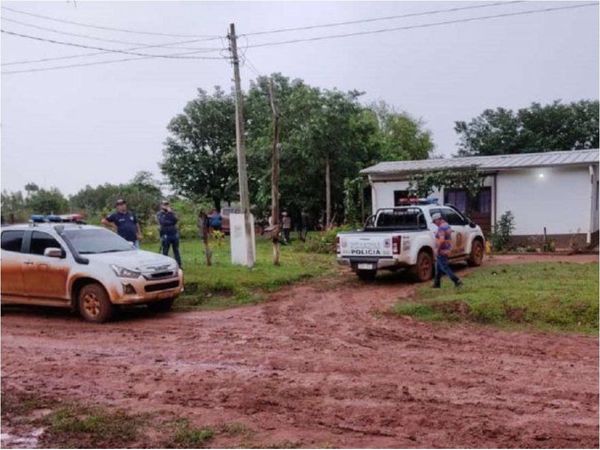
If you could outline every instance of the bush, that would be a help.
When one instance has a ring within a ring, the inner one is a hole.
[[[514,220],[514,216],[511,211],[506,211],[501,217],[499,221],[494,228],[490,236],[490,241],[494,250],[498,251],[507,249],[513,232],[515,227]]]
[[[302,251],[310,253],[322,253],[324,254],[336,252],[336,237],[339,232],[351,230],[353,228],[345,224],[344,226],[334,227],[325,231],[314,233],[309,233],[306,241],[301,248]]]

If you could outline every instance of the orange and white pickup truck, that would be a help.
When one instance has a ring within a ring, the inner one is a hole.
[[[432,278],[434,272],[435,240],[435,232],[437,228],[430,218],[433,213],[440,213],[453,230],[450,261],[466,260],[470,265],[477,266],[481,265],[484,253],[484,236],[480,227],[451,206],[440,206],[436,204],[417,204],[415,205],[384,209],[380,209],[372,216],[368,218],[363,229],[355,232],[342,232],[337,235],[337,260],[339,264],[350,266],[355,273],[363,280],[373,280],[378,270],[388,270],[409,269],[418,281],[426,281]]]
[[[115,233],[104,228],[88,225],[43,223],[38,225],[17,225],[1,227],[1,304],[38,305],[62,307],[78,310],[83,318],[91,322],[104,322],[110,319],[117,305],[147,304],[152,310],[167,311],[183,290],[183,274],[175,261],[170,257],[137,249]]]

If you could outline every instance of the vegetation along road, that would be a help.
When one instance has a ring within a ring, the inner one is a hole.
[[[231,309],[189,311],[193,305],[187,297],[187,309],[156,317],[144,312],[132,312],[111,323],[96,327],[66,313],[5,308],[2,319],[2,370],[4,445],[119,446],[402,447],[598,447],[598,350],[597,323],[582,328],[582,332],[566,331],[570,325],[547,331],[541,322],[553,319],[538,315],[528,325],[527,304],[515,326],[499,320],[500,327],[474,323],[479,307],[468,286],[471,281],[485,290],[475,271],[463,270],[466,286],[464,294],[446,290],[452,301],[468,304],[465,315],[452,314],[452,322],[440,321],[443,314],[421,320],[413,305],[442,301],[429,295],[426,287],[412,284],[399,275],[382,277],[372,284],[363,284],[346,272],[329,271],[319,278],[261,294],[264,301]],[[478,270],[519,278],[510,269],[537,260],[567,261],[558,276],[571,269],[577,277],[587,277],[586,266],[598,272],[597,256],[523,256],[497,256]],[[523,275],[534,281],[541,266],[534,264]],[[598,289],[596,275],[581,296]],[[508,303],[521,301],[510,290]],[[202,285],[202,274],[196,273],[196,282]]]

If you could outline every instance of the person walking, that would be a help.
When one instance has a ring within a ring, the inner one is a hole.
[[[170,247],[172,247],[175,260],[180,268],[182,268],[182,263],[179,248],[180,237],[177,227],[178,218],[173,211],[168,200],[164,200],[161,202],[160,211],[156,214],[157,221],[160,227],[159,231],[160,235],[162,252],[163,255],[168,255]]]
[[[460,287],[463,283],[453,272],[449,265],[449,257],[452,246],[451,236],[452,234],[452,230],[448,223],[443,219],[441,213],[432,213],[432,220],[437,228],[435,235],[436,243],[436,250],[437,254],[436,258],[435,275],[433,288],[441,288],[441,277],[445,274],[449,277],[456,287]]]
[[[282,226],[283,240],[286,245],[290,243],[290,234],[292,226],[292,223],[291,218],[288,214],[287,211],[283,211],[282,216]]]
[[[137,218],[134,213],[128,210],[127,202],[123,199],[118,199],[115,204],[115,212],[102,219],[101,222],[104,226],[111,228],[120,236],[133,244],[135,248],[139,248],[139,244],[142,235],[140,225]]]

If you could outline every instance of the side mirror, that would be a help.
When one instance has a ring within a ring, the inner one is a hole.
[[[57,258],[64,258],[65,254],[64,252],[61,248],[57,248],[49,247],[44,250],[44,254],[42,254],[46,257]]]
[[[468,225],[472,228],[476,228],[477,225],[471,220],[469,218]]]

